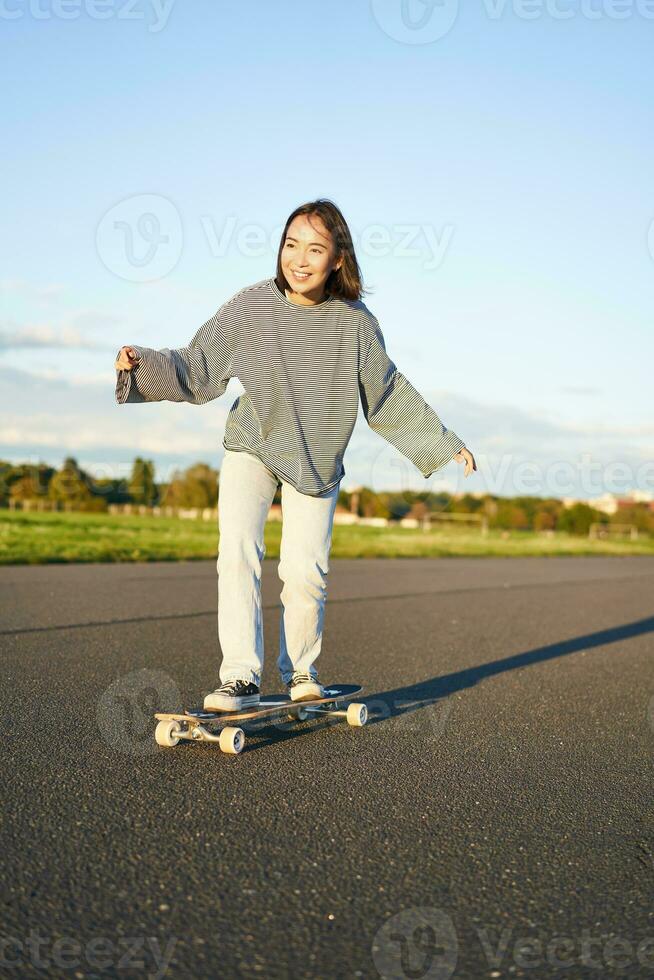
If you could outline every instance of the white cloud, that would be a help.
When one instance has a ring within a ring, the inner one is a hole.
[[[70,386],[110,388],[115,384],[115,369],[108,369],[91,373],[77,374],[54,368],[45,367],[35,369],[29,372],[30,377],[39,380],[59,382]]]
[[[66,326],[79,331],[110,329],[125,322],[125,318],[97,310],[90,309],[88,310],[81,310],[71,314],[62,321],[62,326]]]
[[[115,349],[117,344],[101,341],[89,335],[92,330],[109,330],[122,322],[121,318],[108,315],[101,312],[88,310],[79,312],[57,322],[50,322],[23,324],[7,321],[0,327],[0,351],[17,349],[34,348],[101,350]]]
[[[33,325],[16,326],[12,325],[0,327],[0,351],[6,351],[20,349],[54,348],[59,349],[81,349],[92,350],[106,348],[110,345],[101,344],[87,337],[77,329],[71,326],[55,327],[49,324],[31,324]]]
[[[602,394],[601,389],[596,387],[582,386],[559,386],[559,392],[569,395],[587,397],[585,396],[590,396],[594,397]]]
[[[25,280],[16,278],[17,279],[10,279],[0,280],[0,292],[7,294],[17,294],[24,298],[31,299],[43,304],[48,304],[59,299],[63,294],[65,290],[65,285],[58,283],[37,286]]]

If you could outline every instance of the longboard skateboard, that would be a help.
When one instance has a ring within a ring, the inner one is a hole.
[[[218,743],[222,751],[229,754],[240,754],[245,744],[245,734],[243,729],[232,723],[264,719],[271,722],[281,719],[303,721],[310,717],[325,715],[345,719],[350,726],[361,727],[366,724],[368,714],[366,704],[351,701],[363,688],[355,685],[331,685],[324,689],[324,698],[293,702],[287,694],[261,696],[259,705],[238,712],[208,711],[201,709],[190,709],[181,713],[154,713],[158,723],[155,730],[155,740],[161,746],[174,748],[181,740],[213,742]],[[346,701],[352,702],[344,707]]]

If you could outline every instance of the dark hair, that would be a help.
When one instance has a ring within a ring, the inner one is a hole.
[[[360,270],[356,257],[350,231],[341,211],[330,199],[321,198],[298,206],[287,219],[281,236],[277,258],[276,283],[282,294],[285,288],[292,289],[283,273],[281,257],[289,226],[297,215],[318,216],[332,236],[337,255],[342,255],[343,259],[340,268],[331,272],[325,283],[325,292],[327,296],[332,296],[348,300],[358,301],[368,290],[364,289]]]

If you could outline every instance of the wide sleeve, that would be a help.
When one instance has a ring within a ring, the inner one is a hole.
[[[436,413],[399,370],[386,352],[384,339],[377,320],[371,315],[363,322],[360,348],[359,389],[364,414],[369,426],[413,462],[426,478],[452,460],[454,456],[465,444],[453,431],[445,427]]]
[[[129,371],[119,370],[117,374],[115,395],[118,404],[163,401],[184,401],[198,405],[203,404],[222,395],[225,391],[233,370],[233,347],[229,334],[222,306],[206,323],[201,326],[187,346],[179,349],[165,349],[158,350],[133,345],[139,362]]]

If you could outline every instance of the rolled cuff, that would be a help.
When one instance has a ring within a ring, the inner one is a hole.
[[[433,473],[441,469],[450,462],[461,449],[465,447],[465,442],[460,439],[453,430],[446,429],[438,446],[438,457],[434,466],[428,472],[422,471],[425,478],[429,478]]]
[[[133,375],[138,371],[143,359],[143,349],[139,348],[134,345],[130,345],[137,355],[138,361],[129,371],[123,369],[117,370],[117,374],[115,390],[115,396],[117,404],[132,403],[141,403],[148,400],[139,392],[136,379]],[[120,352],[120,348],[117,355],[118,358]]]

